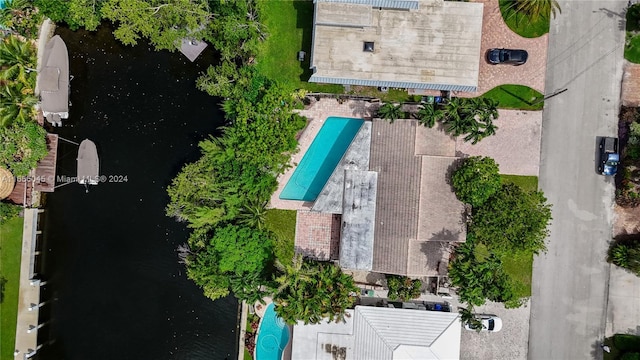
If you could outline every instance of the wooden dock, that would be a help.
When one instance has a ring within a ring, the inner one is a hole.
[[[56,164],[57,158],[58,136],[57,134],[47,134],[46,138],[48,154],[38,164],[35,171],[35,177],[34,188],[36,191],[47,192],[53,192],[56,181]]]

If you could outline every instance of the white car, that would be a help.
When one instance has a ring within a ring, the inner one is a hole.
[[[476,318],[481,321],[482,327],[481,331],[496,332],[500,331],[502,328],[502,320],[495,315],[481,314],[476,314]],[[477,328],[472,326],[469,323],[465,324],[465,329],[470,330],[477,331]]]

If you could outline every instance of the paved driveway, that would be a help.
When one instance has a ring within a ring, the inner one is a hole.
[[[529,302],[517,309],[505,309],[502,304],[490,302],[482,306],[474,308],[476,313],[491,314],[495,314],[503,320],[503,329],[499,332],[495,333],[483,332],[479,333],[463,329],[461,337],[461,349],[460,360],[523,360],[527,359],[527,345],[529,330],[529,319],[530,313]]]
[[[493,122],[499,127],[495,135],[482,140],[474,146],[469,142],[464,142],[463,137],[457,137],[456,142],[456,156],[464,157],[471,156],[488,156],[494,159],[499,165],[500,173],[504,174],[538,176],[539,171],[542,111],[501,110],[499,112],[499,118]]]
[[[484,8],[482,33],[478,91],[474,93],[461,94],[457,96],[477,96],[499,85],[506,84],[519,84],[528,86],[544,93],[545,76],[547,55],[548,34],[534,39],[524,38],[511,31],[504,22],[498,4],[498,0],[472,0],[484,3]],[[527,63],[520,66],[498,65],[490,65],[485,58],[486,51],[491,48],[500,48],[523,49],[528,51],[529,55]]]

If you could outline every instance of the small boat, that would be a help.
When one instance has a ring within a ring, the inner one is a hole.
[[[69,115],[69,94],[70,90],[69,85],[70,80],[69,71],[69,59],[66,45],[60,36],[56,35],[49,40],[44,49],[41,64],[41,68],[38,69],[37,87],[39,91],[41,100],[40,108],[48,122],[55,126],[62,126],[62,119],[67,119]]]
[[[99,162],[96,145],[91,140],[85,139],[80,143],[77,161],[77,179],[78,183],[86,185],[97,185],[99,182]]]

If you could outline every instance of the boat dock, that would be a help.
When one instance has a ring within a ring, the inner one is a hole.
[[[16,336],[14,359],[27,359],[33,357],[42,346],[37,343],[38,335],[38,330],[46,324],[39,324],[39,309],[43,304],[40,300],[41,287],[46,283],[39,280],[35,267],[37,253],[36,248],[37,242],[40,232],[38,229],[38,216],[43,210],[38,209],[24,208],[24,220],[19,282],[20,280],[18,311],[17,317]]]

